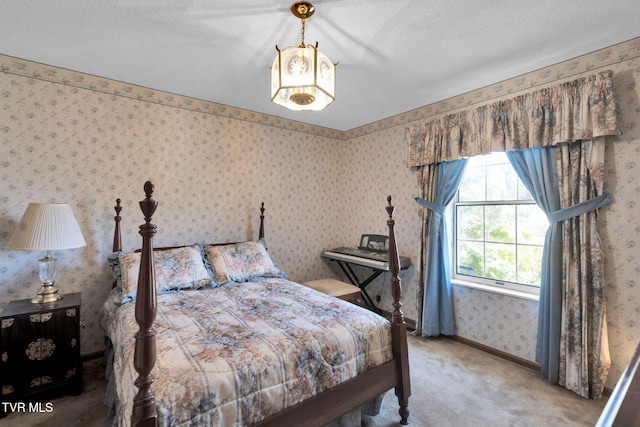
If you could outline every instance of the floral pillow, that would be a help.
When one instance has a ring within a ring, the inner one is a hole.
[[[263,277],[286,277],[286,274],[279,269],[268,253],[262,242],[246,242],[217,246],[206,247],[204,250],[214,274],[214,278],[217,283],[222,284],[229,282],[244,282]]]
[[[170,290],[196,288],[202,287],[211,283],[211,278],[205,267],[199,245],[194,245],[171,249],[154,251],[155,276],[156,288],[157,293],[163,293]],[[137,290],[141,256],[139,252],[120,254],[119,259],[121,274],[123,299],[135,299]]]

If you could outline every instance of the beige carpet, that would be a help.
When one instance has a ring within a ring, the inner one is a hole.
[[[594,426],[606,402],[606,398],[596,401],[583,399],[562,388],[548,384],[539,373],[446,338],[428,339],[409,336],[412,385],[412,395],[409,400],[410,426],[454,427],[549,426]],[[52,413],[14,413],[0,420],[0,427],[54,426],[101,427],[106,426],[106,408],[102,403],[106,385],[101,359],[84,363],[84,391],[80,397],[68,396],[51,401],[53,408]],[[380,427],[399,426],[397,401],[391,390],[385,397],[381,413],[375,417],[363,416],[362,427]]]
[[[552,426],[594,426],[606,402],[606,397],[595,401],[581,398],[565,389],[548,383],[540,373],[446,338],[425,338],[409,337],[412,395],[409,400],[411,426],[453,427]],[[385,397],[382,413],[375,417],[364,417],[362,425],[367,427],[398,426],[397,401],[392,389]]]

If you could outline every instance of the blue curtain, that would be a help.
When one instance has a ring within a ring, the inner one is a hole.
[[[428,166],[434,168],[434,179],[428,184],[434,187],[422,193],[431,193],[434,201],[428,201],[422,198],[415,198],[416,202],[422,206],[432,211],[429,220],[428,245],[427,257],[424,267],[425,275],[424,294],[422,310],[422,329],[420,333],[424,336],[454,335],[453,305],[451,291],[451,277],[449,249],[445,219],[444,215],[446,207],[452,200],[460,184],[466,164],[466,160],[461,159],[455,161],[436,164]]]
[[[560,377],[562,320],[564,315],[563,296],[563,245],[562,241],[563,221],[596,209],[611,202],[609,195],[605,193],[584,202],[562,209],[558,184],[557,159],[556,146],[543,148],[539,147],[507,152],[507,156],[516,172],[539,206],[547,216],[550,224],[545,237],[542,260],[537,340],[536,347],[536,361],[541,364],[541,370],[551,383],[558,383]]]
[[[537,341],[536,346],[536,362],[540,363],[542,373],[553,383],[558,383],[561,326],[562,312],[562,222],[550,221],[550,225],[546,233],[542,259]],[[557,184],[556,147],[542,148],[536,148],[506,152],[507,156],[519,177],[532,195],[537,204],[548,217],[553,213],[560,210],[560,198]]]

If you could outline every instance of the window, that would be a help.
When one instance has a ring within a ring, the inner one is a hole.
[[[454,235],[454,279],[471,284],[486,286],[537,295],[539,291],[542,254],[545,235],[548,225],[547,217],[535,203],[531,195],[522,183],[504,153],[492,153],[484,156],[476,156],[468,160],[464,176],[455,199],[453,212],[455,228]]]

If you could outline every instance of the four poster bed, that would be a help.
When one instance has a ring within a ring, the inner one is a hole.
[[[123,254],[120,241],[120,200],[115,209],[114,255],[110,257],[116,282],[101,314],[101,325],[107,337],[107,350],[113,357],[109,369],[113,423],[119,425],[237,425],[280,426],[291,425],[322,426],[349,414],[359,414],[361,408],[394,387],[398,399],[401,424],[408,424],[410,385],[405,321],[401,309],[401,291],[391,196],[388,197],[389,256],[394,311],[390,322],[376,314],[356,305],[323,294],[288,280],[269,256],[264,245],[264,204],[261,209],[260,242],[199,245],[154,249],[152,242],[156,229],[151,220],[158,204],[151,198],[155,187],[148,181],[144,186],[146,197],[140,204],[146,221],[140,228],[142,251]]]

